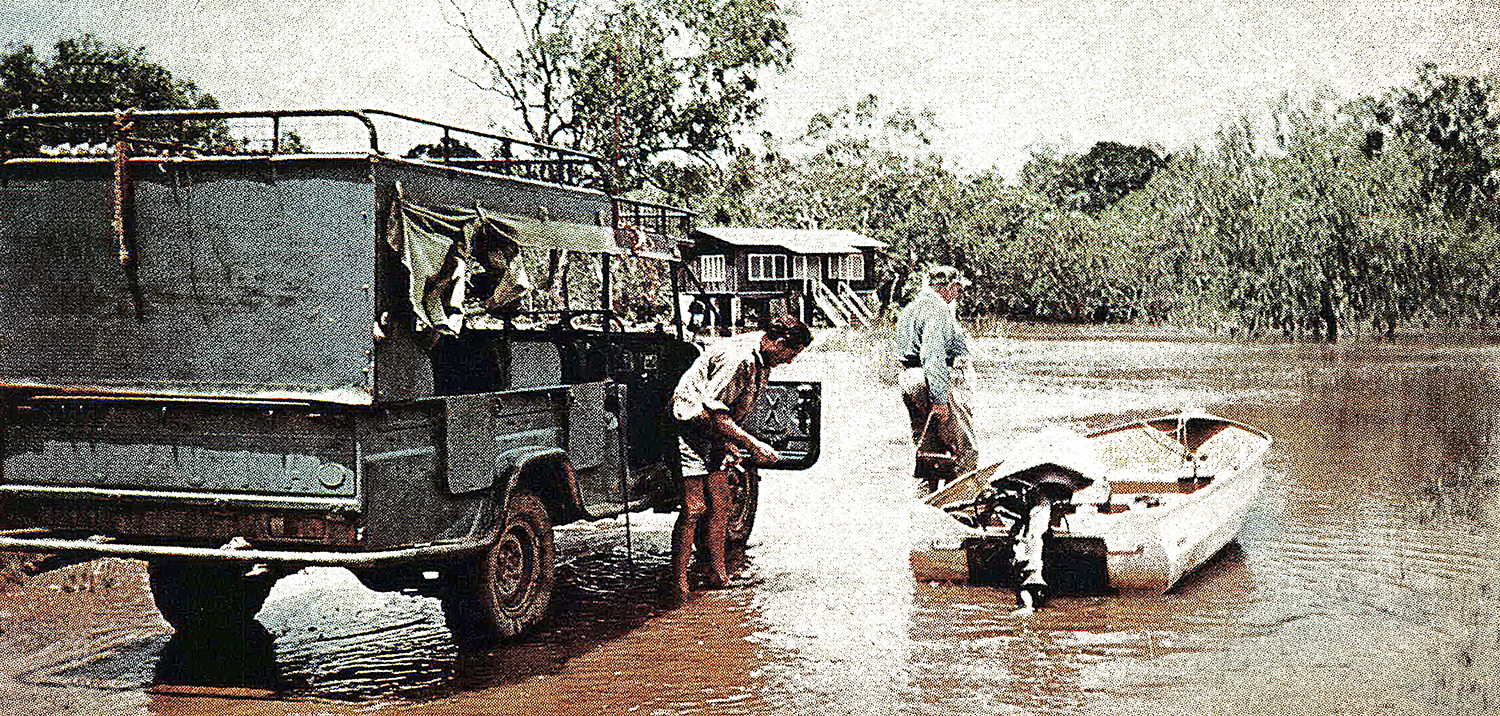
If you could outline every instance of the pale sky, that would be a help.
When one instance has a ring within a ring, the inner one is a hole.
[[[798,134],[810,116],[874,92],[886,107],[931,108],[943,129],[937,148],[967,170],[997,166],[1010,175],[1033,148],[1048,145],[1081,150],[1100,140],[1159,144],[1173,150],[1209,138],[1226,119],[1262,105],[1286,89],[1305,94],[1326,89],[1347,96],[1406,82],[1421,60],[1480,75],[1500,70],[1500,5],[1466,0],[1155,0],[913,0],[798,0],[791,27],[796,56],[790,73],[765,78],[766,113],[761,126],[787,138]],[[443,0],[6,0],[0,11],[0,42],[30,41],[41,51],[57,39],[88,30],[107,42],[146,46],[151,58],[210,92],[231,108],[310,106],[377,107],[478,128],[509,125],[506,106],[453,74],[454,69],[476,75],[477,56],[445,21]],[[506,7],[500,0],[458,0],[465,6]]]

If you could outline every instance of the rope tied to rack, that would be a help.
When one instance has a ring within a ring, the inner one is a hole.
[[[113,122],[114,143],[113,160],[114,177],[113,228],[121,266],[129,266],[134,260],[133,249],[128,230],[128,209],[131,189],[128,172],[129,142],[128,133],[134,126],[131,110],[115,111]]]
[[[129,132],[134,128],[135,122],[132,109],[116,110],[112,122],[115,141],[113,155],[114,185],[113,200],[113,227],[119,262],[124,271],[132,299],[137,320],[143,322],[145,315],[145,299],[138,275],[138,258],[134,247],[131,205],[132,195],[128,161],[130,150]]]

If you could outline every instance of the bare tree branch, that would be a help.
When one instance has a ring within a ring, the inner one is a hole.
[[[782,68],[787,53],[780,1],[713,0],[701,3],[660,3],[649,0],[624,0],[604,6],[585,0],[509,0],[494,5],[500,23],[515,30],[503,33],[508,43],[513,36],[519,45],[502,51],[494,37],[486,37],[475,0],[444,0],[453,11],[449,21],[475,49],[491,77],[485,81],[455,73],[472,86],[499,94],[522,116],[513,122],[537,142],[597,150],[618,130],[622,162],[632,182],[642,179],[644,167],[659,155],[676,150],[689,154],[689,161],[708,165],[733,143],[732,128],[752,121],[756,113],[755,90],[743,80],[766,68]]]

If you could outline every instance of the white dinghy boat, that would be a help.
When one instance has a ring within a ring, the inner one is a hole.
[[[1052,464],[1092,479],[1094,484],[1075,493],[1070,501],[1054,509],[1054,520],[1043,546],[1044,576],[1053,594],[1097,594],[1120,590],[1167,591],[1235,539],[1264,484],[1260,461],[1273,442],[1269,434],[1248,425],[1197,411],[1131,421],[1085,435],[1058,429],[1020,443],[1006,460],[960,476],[928,497],[917,513],[918,539],[910,556],[914,574],[919,580],[1014,586],[1010,567],[1011,539],[1006,524],[986,524],[985,500],[1010,476]]]

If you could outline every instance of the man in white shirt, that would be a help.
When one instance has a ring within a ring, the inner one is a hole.
[[[684,471],[682,506],[673,534],[673,564],[678,598],[685,597],[690,591],[688,577],[698,520],[707,517],[706,541],[712,586],[722,587],[728,582],[725,553],[730,462],[740,453],[754,465],[773,464],[781,458],[773,448],[743,430],[742,423],[766,385],[771,368],[790,362],[812,341],[810,331],[797,319],[783,315],[768,322],[764,331],[750,332],[715,344],[697,358],[674,390],[671,407],[683,444],[703,465],[707,475]]]

